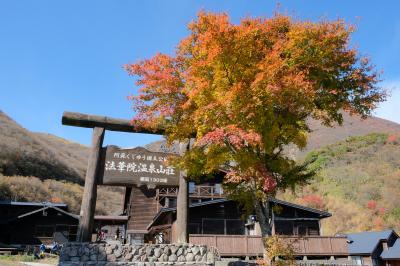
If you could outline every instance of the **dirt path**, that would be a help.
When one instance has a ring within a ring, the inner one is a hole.
[[[31,266],[53,266],[58,264],[47,264],[43,263],[29,262],[20,262],[19,266],[20,265]]]
[[[51,264],[45,263],[27,262],[22,262],[10,261],[6,261],[0,260],[0,266],[54,266],[58,264],[56,263]]]

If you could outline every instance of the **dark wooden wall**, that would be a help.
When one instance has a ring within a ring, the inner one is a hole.
[[[242,212],[236,203],[230,201],[225,203],[217,204],[212,204],[199,207],[190,208],[189,213],[189,234],[214,234],[241,235],[245,234],[245,222],[242,216]]]
[[[7,244],[35,245],[43,243],[52,243],[54,240],[54,233],[57,233],[59,237],[66,240],[75,241],[77,225],[78,225],[78,220],[70,216],[61,213],[52,209],[46,209],[46,215],[44,216],[42,211],[13,221],[8,224],[0,226],[0,242]],[[52,227],[53,234],[48,236],[38,235],[38,226],[45,226]],[[62,234],[67,226],[69,232],[71,229],[71,234]]]
[[[197,207],[190,208],[189,215],[189,222],[196,222],[201,221],[202,218],[228,219],[241,219],[242,214],[241,210],[235,202],[230,201],[219,204],[213,204]]]
[[[280,235],[312,235],[316,236],[320,235],[320,229],[319,222],[317,221],[287,221],[277,220],[279,221],[274,221],[275,233],[275,234]]]
[[[385,265],[392,266],[400,266],[400,260],[387,260],[386,262],[387,264]]]
[[[320,235],[320,225],[318,215],[319,214],[308,211],[296,208],[290,206],[274,204],[273,206],[274,214],[274,228],[275,234],[282,235]]]

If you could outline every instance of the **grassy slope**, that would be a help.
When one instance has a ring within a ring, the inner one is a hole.
[[[400,177],[400,135],[376,134],[370,134],[365,136],[352,137],[346,140],[309,153],[307,157],[316,157],[313,167],[321,169],[311,184],[297,191],[295,195],[288,192],[284,193],[284,198],[314,207],[326,209],[334,215],[330,218],[324,220],[325,234],[331,234],[363,230],[378,230],[386,228],[392,228],[400,230]]]

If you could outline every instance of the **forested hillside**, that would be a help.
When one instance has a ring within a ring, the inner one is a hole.
[[[40,202],[44,201],[63,202],[67,203],[72,212],[79,213],[85,173],[87,162],[87,158],[89,151],[88,147],[48,134],[31,132],[22,127],[0,110],[0,200],[38,201]],[[99,187],[96,212],[100,214],[116,214],[122,212],[122,197],[123,189],[115,187]]]
[[[364,230],[379,230],[392,227],[400,232],[400,134],[370,134],[365,136],[353,137],[346,140],[309,153],[307,157],[316,159],[312,167],[320,170],[316,177],[311,184],[302,189],[298,189],[296,193],[286,192],[283,196],[287,199],[316,208],[328,210],[334,215],[324,221],[325,234],[331,234]]]

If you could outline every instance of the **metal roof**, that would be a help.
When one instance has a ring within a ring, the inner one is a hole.
[[[67,204],[63,203],[59,203],[43,202],[29,202],[11,201],[0,201],[0,205],[7,205],[24,206],[36,206],[41,207],[46,206],[63,207],[67,208]]]
[[[382,240],[387,240],[391,235],[396,233],[392,230],[384,230],[386,231],[370,232],[353,233],[347,235],[349,242],[349,255],[364,254],[371,254],[377,247]]]
[[[390,246],[388,250],[384,250],[381,255],[381,258],[384,260],[396,259],[400,259],[400,239],[399,237],[391,248]]]
[[[285,201],[274,198],[269,198],[269,201],[272,202],[279,204],[284,205],[295,208],[300,209],[318,214],[320,217],[321,218],[326,218],[332,216],[332,214],[328,212],[300,205]]]

